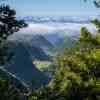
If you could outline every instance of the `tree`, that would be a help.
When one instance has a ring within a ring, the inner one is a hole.
[[[12,9],[7,5],[3,4],[4,5],[0,5],[0,65],[3,65],[4,64],[10,59],[11,55],[8,51],[9,47],[7,42],[7,38],[15,32],[19,31],[21,27],[22,28],[27,26],[27,24],[22,20],[17,20],[15,14],[16,16],[16,11]],[[17,86],[11,85],[13,84],[9,81],[13,79],[11,79],[7,80],[2,78],[4,77],[0,76],[0,100],[24,100],[21,98],[24,98],[24,94],[20,93],[20,92],[18,88],[15,87]]]
[[[97,8],[99,8],[100,6],[100,0],[95,0],[94,3]]]
[[[6,56],[8,55],[7,48],[8,50],[8,46],[5,44],[7,44],[7,40],[8,36],[13,34],[15,32],[19,31],[21,27],[22,28],[27,26],[27,24],[22,20],[17,20],[15,16],[16,15],[16,11],[12,9],[7,5],[4,4],[0,6],[0,64],[4,64],[8,59],[10,57]]]
[[[83,28],[81,30],[81,34],[78,43],[78,48],[68,49],[67,48],[63,54],[64,55],[59,56],[57,60],[58,61],[57,66],[58,64],[58,69],[56,73],[54,78],[47,87],[44,88],[34,92],[33,93],[29,98],[29,100],[100,100],[100,35],[98,38],[98,36],[100,33],[97,33],[94,37],[87,29]]]
[[[20,99],[21,97],[20,92],[19,92],[17,88],[16,88],[10,84],[9,83],[7,80],[0,79],[0,100],[22,100]]]
[[[33,93],[29,98],[29,100],[100,100],[100,24],[99,20],[96,20],[92,21],[96,26],[98,30],[95,34],[96,35],[92,35],[85,27],[81,28],[80,34],[81,32],[81,34],[76,47],[72,49],[66,49],[63,54],[60,55],[57,60],[58,69],[56,73],[54,78],[47,87],[43,88],[33,92]],[[97,0],[93,3],[98,7],[100,7],[100,1],[98,0]]]
[[[98,8],[100,7],[100,0],[93,0],[94,5]],[[90,0],[84,0],[86,2]]]

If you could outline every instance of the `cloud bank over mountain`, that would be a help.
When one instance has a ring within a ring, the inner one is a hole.
[[[39,33],[43,34],[47,33],[51,33],[59,31],[59,32],[62,31],[67,33],[67,32],[71,31],[75,31],[79,32],[81,27],[85,27],[90,31],[92,32],[96,30],[96,28],[93,24],[89,23],[84,24],[78,23],[29,23],[28,27],[26,28],[21,29],[20,32],[20,33],[29,34],[35,34]]]

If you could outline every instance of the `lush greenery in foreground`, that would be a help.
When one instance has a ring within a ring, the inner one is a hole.
[[[38,90],[33,91],[29,97],[28,99],[31,100],[100,100],[100,22],[97,20],[93,21],[93,22],[96,26],[98,28],[98,32],[94,35],[91,34],[86,28],[82,28],[81,30],[81,34],[76,47],[72,49],[65,49],[64,53],[57,57],[57,61],[56,61],[58,68],[56,72],[54,77],[48,86],[45,87]],[[15,11],[14,11],[7,6],[5,6],[0,8],[0,20],[3,24],[0,23],[0,64],[4,64],[6,62],[7,56],[5,50],[6,50],[5,46],[5,42],[6,42],[8,36],[17,31],[21,28],[25,26],[25,22],[24,24],[23,21],[17,21],[15,18]],[[24,95],[23,93],[20,93],[18,89],[6,80],[2,79],[0,75],[0,100],[25,100]]]
[[[98,28],[98,32],[94,35],[91,34],[85,27],[81,28],[81,34],[76,47],[72,49],[66,49],[64,53],[57,58],[57,62],[58,68],[54,78],[47,87],[35,91],[30,95],[29,100],[100,100],[100,35],[99,30]],[[96,20],[92,22],[97,25],[95,26],[99,26],[100,25],[100,21]]]
[[[15,10],[11,9],[9,6],[5,5],[0,5],[0,68],[2,64],[2,66],[11,58],[12,54],[13,53],[9,53],[8,50],[8,45],[7,40],[8,36],[12,35],[15,32],[19,31],[19,29],[24,27],[27,26],[24,22],[25,21],[20,20],[16,20],[16,16],[15,18],[16,13]],[[0,100],[23,100],[24,96],[14,84],[9,81],[10,80],[14,80],[12,79],[7,79],[9,80],[4,79],[4,76],[6,76],[7,73],[5,73],[5,75],[1,75],[1,73],[4,71],[0,69],[0,96]]]

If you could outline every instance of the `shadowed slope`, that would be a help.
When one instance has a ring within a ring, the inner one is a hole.
[[[36,65],[33,65],[31,60],[30,55],[28,51],[25,46],[21,43],[19,43],[15,46],[14,51],[15,51],[14,55],[15,53],[14,58],[13,56],[11,63],[7,66],[9,67],[6,67],[7,70],[15,75],[25,82],[30,86],[31,86],[32,84],[33,88],[37,88],[41,86],[42,85],[46,85],[44,84],[48,83],[49,79],[48,77],[44,75],[45,74],[41,72],[34,66]]]

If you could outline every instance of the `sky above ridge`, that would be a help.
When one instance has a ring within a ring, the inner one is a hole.
[[[48,15],[54,16],[52,15],[56,16],[58,15],[62,16],[66,15],[73,16],[78,15],[78,16],[82,15],[80,16],[93,15],[98,15],[100,13],[100,9],[98,9],[94,6],[92,2],[91,1],[93,0],[91,0],[86,3],[85,4],[84,0],[8,0],[7,3],[11,5],[15,10],[16,8],[17,14],[17,16],[32,16],[36,15],[37,16],[39,15],[44,16],[42,15],[50,16]]]

